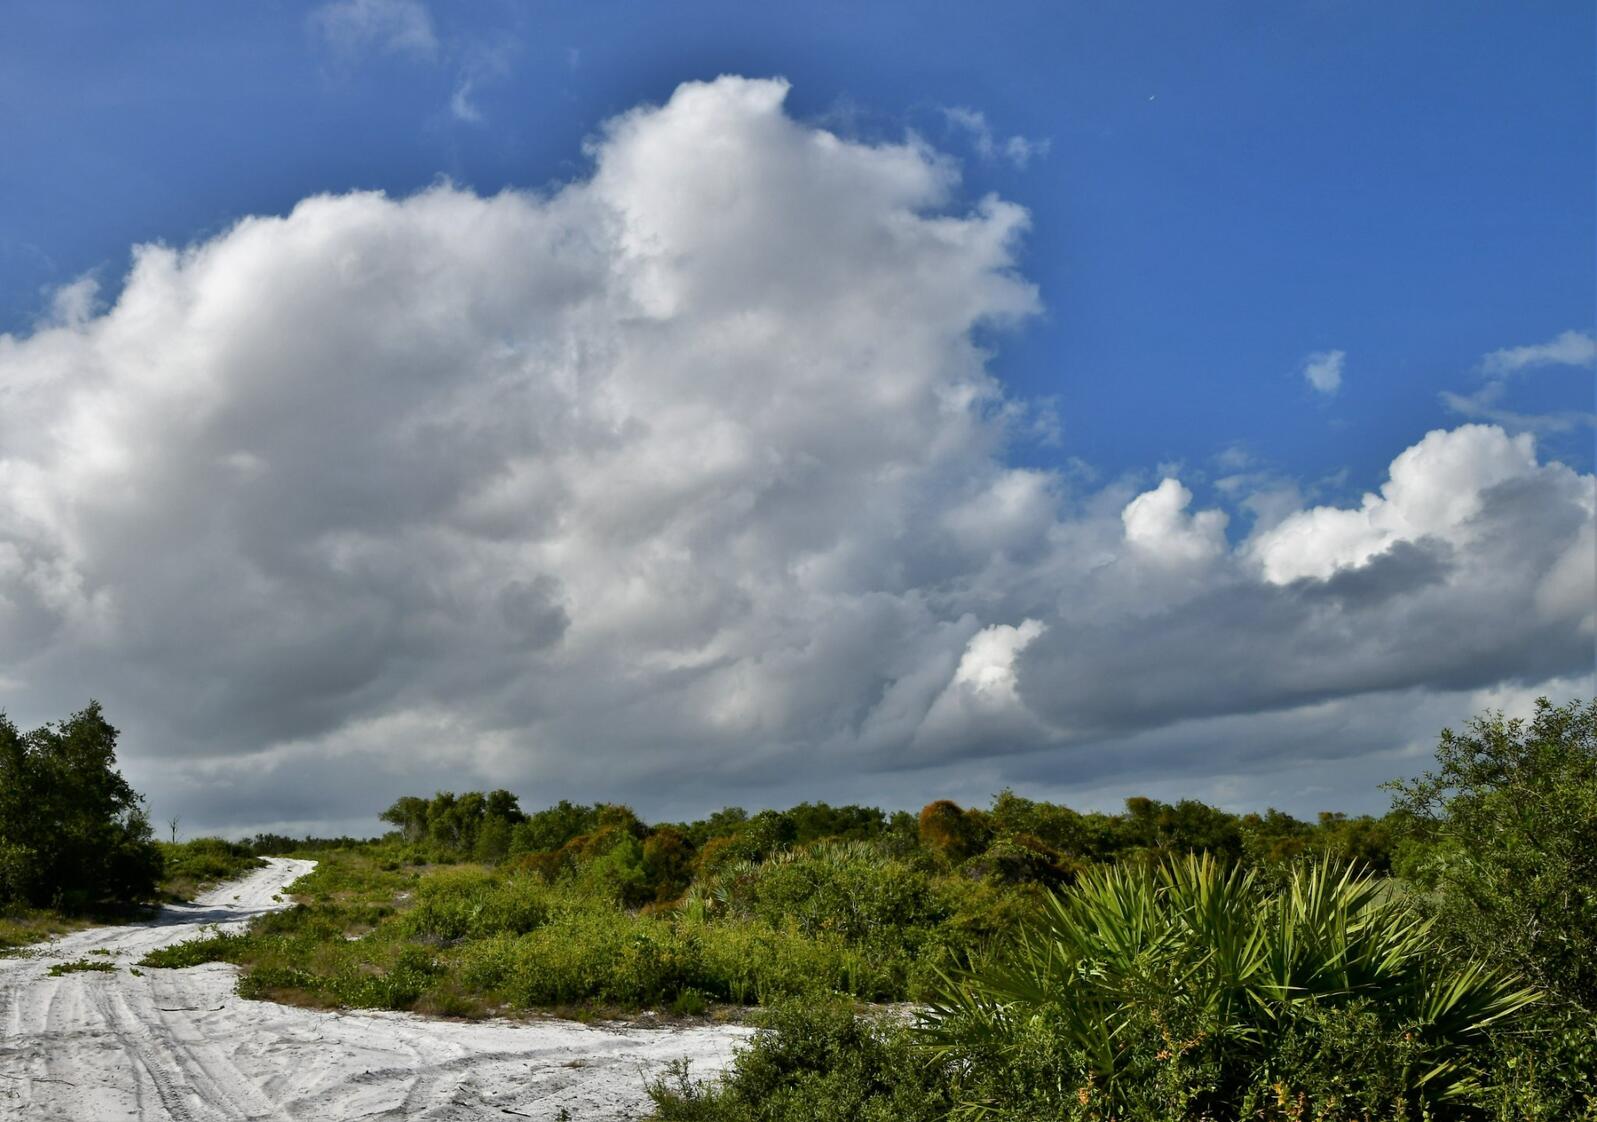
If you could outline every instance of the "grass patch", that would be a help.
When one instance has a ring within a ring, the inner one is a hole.
[[[47,909],[16,909],[0,916],[0,955],[14,954],[32,944],[39,943],[51,938],[94,926],[103,921],[91,916],[71,916]]]
[[[149,968],[185,968],[216,961],[236,962],[246,940],[243,934],[219,933],[152,950],[137,965]]]
[[[315,853],[321,864],[292,887],[295,907],[258,918],[245,936],[209,938],[152,953],[146,965],[169,967],[223,959],[244,967],[238,990],[244,996],[326,1007],[401,1009],[464,1017],[537,1010],[587,1017],[624,1015],[650,1009],[686,1017],[712,1014],[715,1008],[838,994],[866,1002],[914,996],[934,966],[986,939],[994,924],[971,918],[991,911],[992,891],[969,882],[938,886],[926,872],[860,847],[822,847],[776,862],[733,866],[676,905],[629,909],[619,893],[578,873],[547,880],[538,872],[521,866],[411,865],[388,846]]]
[[[106,973],[115,972],[117,967],[110,962],[81,959],[75,961],[53,964],[47,973],[52,977],[57,977],[75,973],[91,972]]]
[[[239,878],[252,869],[263,867],[266,861],[252,854],[248,847],[219,838],[198,838],[182,843],[157,843],[164,861],[164,871],[158,890],[162,901],[180,903],[189,902],[203,892],[227,881]]]

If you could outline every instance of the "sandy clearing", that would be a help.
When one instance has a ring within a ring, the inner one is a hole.
[[[731,1025],[664,1029],[596,1027],[562,1021],[456,1023],[393,1013],[332,1013],[246,1000],[234,994],[235,968],[222,964],[130,974],[129,967],[151,949],[197,937],[208,924],[234,930],[255,915],[288,905],[284,888],[312,867],[309,861],[271,858],[269,865],[186,906],[168,907],[149,923],[86,930],[41,945],[25,957],[0,958],[0,1118],[70,1122],[207,1122],[242,1119],[316,1122],[361,1119],[531,1119],[606,1122],[647,1116],[646,1078],[674,1059],[687,1058],[701,1075],[720,1069],[749,1030]],[[85,958],[113,963],[117,971],[48,977],[50,965]]]

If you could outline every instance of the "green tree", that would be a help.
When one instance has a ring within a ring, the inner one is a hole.
[[[676,899],[686,890],[693,877],[694,848],[685,833],[674,826],[663,826],[654,830],[643,843],[642,856],[647,882],[652,889],[656,900],[665,901]]]
[[[1531,720],[1508,719],[1498,710],[1473,719],[1462,733],[1444,729],[1436,753],[1438,768],[1415,780],[1393,783],[1396,828],[1413,842],[1399,871],[1431,890],[1439,922],[1469,949],[1514,967],[1548,991],[1591,1012],[1597,1011],[1597,701],[1554,706],[1542,697]]]
[[[140,903],[153,895],[163,864],[141,799],[116,768],[115,751],[118,731],[106,721],[99,703],[91,701],[84,711],[24,734],[0,713],[0,898],[78,910],[100,905]]]
[[[921,844],[948,865],[956,865],[982,852],[991,840],[991,831],[985,822],[985,817],[978,812],[965,810],[949,800],[938,800],[923,806],[918,819],[918,827]]]
[[[551,852],[558,850],[573,838],[593,830],[598,823],[599,811],[598,806],[585,806],[562,799],[556,805],[534,813],[515,825],[512,835],[511,854]]]
[[[418,841],[427,835],[429,804],[428,800],[413,796],[403,796],[379,815],[380,820],[387,822],[399,828],[407,841]]]

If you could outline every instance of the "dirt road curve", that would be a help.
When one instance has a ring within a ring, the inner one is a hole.
[[[180,970],[129,971],[149,949],[196,937],[206,925],[239,926],[254,915],[288,905],[282,890],[313,863],[273,858],[269,866],[202,897],[195,905],[167,908],[151,923],[84,931],[44,945],[26,957],[0,958],[0,1120],[83,1122],[207,1122],[244,1119],[314,1122],[361,1119],[500,1120],[519,1118],[595,1122],[646,1117],[645,1079],[673,1058],[690,1057],[696,1072],[707,1074],[723,1065],[746,1030],[729,1027],[612,1030],[559,1021],[464,1023],[433,1021],[402,1014],[328,1013],[242,1000],[233,993],[234,969],[221,963]],[[116,971],[47,976],[50,965],[82,959],[112,963]]]

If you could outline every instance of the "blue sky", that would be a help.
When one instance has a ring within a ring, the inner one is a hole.
[[[1110,474],[1174,462],[1197,466],[1233,442],[1292,475],[1347,473],[1351,488],[1375,486],[1395,447],[1450,418],[1437,394],[1467,388],[1483,353],[1593,326],[1597,161],[1592,5],[1155,4],[841,5],[498,3],[435,6],[432,51],[330,44],[311,21],[315,5],[83,4],[15,4],[0,49],[0,329],[23,328],[48,301],[44,290],[92,269],[114,284],[134,241],[190,242],[251,213],[283,213],[305,194],[369,187],[406,195],[444,175],[484,192],[569,179],[587,168],[580,145],[601,120],[643,101],[662,101],[680,81],[726,73],[790,78],[792,112],[866,136],[898,137],[908,128],[962,160],[968,195],[996,191],[1032,211],[1022,268],[1041,286],[1047,315],[999,342],[995,369],[1015,393],[1058,398],[1066,442],[1017,454],[1042,463],[1064,452]],[[1012,135],[1048,145],[1024,166],[978,155],[971,134],[946,119],[950,107],[982,113],[999,144]],[[1578,373],[1520,389],[1533,408],[1589,408],[1592,380]],[[1323,402],[1295,375],[1307,353],[1346,351],[1343,392]],[[1590,431],[1553,439],[1560,458],[1590,468]],[[466,82],[479,121],[453,115],[450,101]]]
[[[1005,783],[1101,806],[1137,791],[1302,810],[1379,808],[1378,781],[1413,768],[1415,745],[1484,704],[1520,704],[1540,688],[1589,689],[1597,563],[1590,541],[1597,269],[1597,15],[1590,4],[635,4],[333,0],[324,3],[24,3],[9,6],[0,66],[0,709],[42,720],[91,692],[125,715],[133,772],[192,822],[359,827],[371,744],[397,744],[382,795],[441,782],[536,783],[553,797],[631,797],[647,811],[689,813],[719,799],[983,797]],[[726,257],[772,335],[747,352],[709,278],[645,273],[612,290],[636,250],[594,214],[652,214],[643,233],[709,259],[733,249],[670,209],[673,197],[711,199],[739,175],[767,196],[741,238],[765,272]],[[558,279],[678,323],[683,339],[659,338],[660,380],[633,379],[636,316],[574,326],[549,288]],[[558,333],[588,358],[534,374],[485,410],[503,354],[533,355]],[[829,132],[843,141],[857,201],[788,145]],[[893,229],[908,213],[918,240],[899,257],[827,240],[835,228]],[[563,256],[530,232],[549,221],[611,263],[570,281]],[[968,387],[970,346],[1001,391],[956,420],[930,418]],[[877,340],[810,319],[816,301],[836,296],[841,317],[882,304]],[[206,250],[126,283],[132,247],[152,243]],[[576,420],[512,434],[492,427],[508,401]],[[593,479],[652,496],[625,516],[583,497]],[[627,414],[626,455],[590,439],[601,405]],[[369,371],[345,331],[407,341]],[[481,638],[488,610],[525,632],[512,653]],[[350,263],[382,260],[392,286],[380,294],[350,281]],[[660,783],[714,770],[713,792],[665,797]],[[525,505],[484,518],[486,492],[525,485]],[[831,269],[861,279],[859,296],[804,287]],[[788,396],[823,410],[776,424],[765,407]],[[787,370],[787,350],[869,385]],[[609,393],[584,398],[580,371],[608,362]],[[846,763],[796,777],[784,767],[819,751]],[[461,575],[449,588],[401,559],[424,557]],[[383,190],[393,206],[354,196],[316,211],[301,199]],[[432,382],[384,377],[425,352]],[[349,407],[371,433],[315,426]],[[937,256],[949,228],[968,238],[956,262]],[[534,500],[528,462],[561,476]],[[461,746],[445,767],[426,746],[442,736]],[[219,630],[249,638],[248,648],[208,649]],[[258,331],[286,357],[242,353]],[[599,790],[625,759],[631,788]],[[306,781],[306,758],[342,760]],[[768,396],[733,400],[748,375]]]

